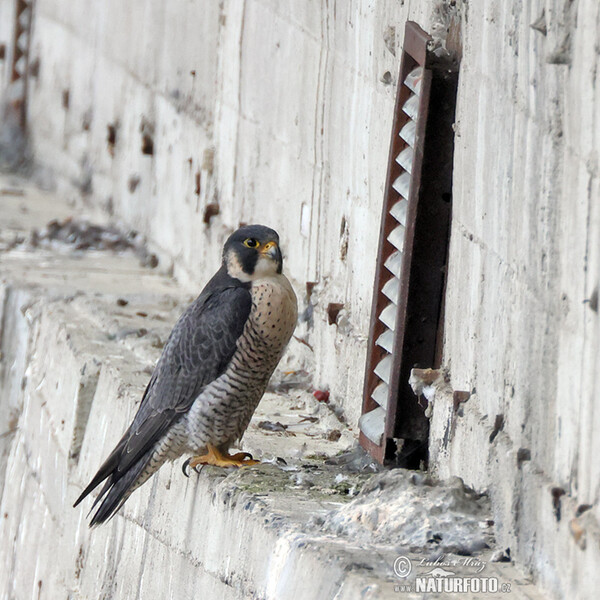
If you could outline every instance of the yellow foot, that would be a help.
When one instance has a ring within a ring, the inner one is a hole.
[[[207,445],[208,450],[205,455],[192,457],[185,461],[182,467],[184,475],[189,476],[186,469],[190,467],[193,469],[200,465],[211,465],[225,468],[234,466],[239,467],[257,464],[261,461],[254,460],[251,454],[244,452],[240,452],[233,455],[225,454],[221,453],[218,449],[210,444]]]

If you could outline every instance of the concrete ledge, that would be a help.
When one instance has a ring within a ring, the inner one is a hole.
[[[441,487],[423,476],[401,471],[373,474],[367,463],[329,464],[324,459],[350,447],[354,434],[333,412],[302,389],[266,396],[246,436],[246,447],[267,462],[254,468],[229,472],[208,468],[185,479],[178,463],[166,466],[130,498],[120,513],[105,526],[90,531],[84,510],[70,506],[129,424],[164,340],[187,298],[170,278],[141,266],[133,253],[73,252],[65,248],[27,247],[27,231],[47,224],[50,204],[56,217],[75,216],[71,208],[21,183],[25,196],[0,195],[0,212],[9,216],[1,235],[2,355],[0,377],[0,541],[0,596],[8,598],[247,598],[285,600],[422,597],[400,590],[399,585],[414,585],[415,576],[432,570],[419,562],[447,556],[462,561],[456,551],[470,554],[485,564],[485,575],[511,587],[513,597],[538,598],[535,588],[509,563],[491,563],[493,533],[487,501],[465,489],[460,480]],[[410,578],[401,581],[394,573],[394,562],[400,554],[410,558],[415,568]],[[280,431],[266,431],[261,421],[281,422]],[[462,562],[457,575],[474,575]]]

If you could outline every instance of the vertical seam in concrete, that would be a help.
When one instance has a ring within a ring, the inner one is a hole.
[[[321,45],[320,50],[314,113],[313,172],[311,192],[311,226],[309,230],[309,253],[308,270],[314,265],[314,273],[307,272],[307,280],[315,279],[320,280],[319,255],[320,228],[321,216],[321,195],[323,187],[323,167],[322,163],[319,177],[319,169],[318,160],[323,161],[324,145],[324,137],[325,95],[327,68],[329,55],[329,2],[325,0],[325,20],[321,19]],[[317,189],[317,177],[318,181],[318,192]]]
[[[238,106],[237,108],[238,118],[236,130],[236,137],[234,157],[233,182],[233,197],[235,201],[237,194],[238,173],[237,168],[239,158],[240,138],[240,125],[243,118],[242,109],[242,92],[243,70],[243,52],[244,34],[246,15],[246,11],[247,5],[246,0],[244,0],[243,5],[240,26],[239,45],[238,84],[238,88],[237,92],[238,100]],[[244,193],[240,200],[240,208],[239,215],[244,219]]]
[[[11,287],[7,285],[4,289],[4,292],[1,310],[2,310],[0,317],[0,350],[2,349],[4,341],[4,333],[6,330],[6,325],[7,317],[6,315],[10,296],[12,291]],[[3,359],[0,363],[0,372],[4,370],[4,362]]]
[[[326,98],[328,90],[327,83],[327,77],[329,61],[330,45],[330,18],[329,0],[325,0],[325,41],[324,48],[325,58],[323,66],[323,84],[321,104],[320,152],[321,160],[321,167],[318,200],[317,239],[316,254],[317,274],[320,279],[320,266],[322,262],[320,258],[322,254],[321,249],[321,229],[320,225],[323,220],[321,212],[322,206],[322,197],[324,188],[326,173],[324,158],[325,150],[324,140],[325,136],[326,102]]]

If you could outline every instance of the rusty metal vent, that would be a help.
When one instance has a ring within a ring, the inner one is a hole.
[[[372,312],[362,414],[359,423],[361,444],[381,463],[393,457],[397,449],[396,440],[401,440],[400,465],[417,467],[426,456],[428,422],[408,384],[410,370],[414,365],[433,366],[439,353],[441,312],[450,215],[454,107],[456,95],[457,71],[451,61],[440,59],[427,49],[431,39],[416,23],[408,22],[406,26],[384,200]]]
[[[14,108],[18,111],[20,124],[23,128],[25,122],[27,87],[27,74],[29,66],[29,57],[30,39],[32,15],[32,0],[17,0],[15,7],[14,36],[13,44],[8,98]]]

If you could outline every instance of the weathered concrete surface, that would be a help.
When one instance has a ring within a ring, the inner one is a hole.
[[[529,566],[552,596],[567,598],[593,598],[600,586],[600,472],[598,468],[600,417],[600,319],[596,302],[600,276],[600,89],[596,75],[600,65],[600,5],[597,1],[468,3],[463,23],[464,57],[461,70],[457,117],[452,230],[446,304],[444,359],[453,389],[473,393],[456,413],[451,395],[437,397],[433,420],[432,463],[439,476],[459,475],[476,488],[490,490],[500,540],[520,562]]]
[[[165,264],[172,263],[178,280],[196,286],[215,269],[223,239],[242,222],[261,222],[276,228],[282,236],[287,269],[306,303],[306,282],[316,283],[311,304],[314,325],[300,331],[313,350],[306,349],[306,360],[321,386],[328,386],[337,402],[343,404],[353,424],[360,415],[363,369],[369,321],[382,191],[384,183],[399,56],[405,19],[410,16],[426,24],[431,8],[428,2],[408,1],[322,3],[318,0],[225,0],[154,2],[84,2],[76,9],[54,0],[37,0],[31,46],[31,62],[39,61],[39,70],[30,79],[28,119],[32,154],[38,164],[53,172],[59,188],[70,194],[74,184],[93,205],[101,206],[147,236]],[[328,325],[328,303],[344,303],[337,325]],[[144,134],[153,138],[153,155],[142,152]],[[218,205],[220,213],[204,224],[207,206]],[[0,0],[0,8],[10,17],[11,0]]]
[[[64,245],[32,246],[29,228],[41,228],[47,221],[49,205],[57,216],[81,216],[70,205],[26,187],[0,185],[0,211],[5,218],[0,239],[0,274],[3,291],[0,424],[2,451],[0,462],[0,598],[136,598],[313,599],[398,598],[398,585],[415,585],[415,576],[433,570],[419,561],[440,559],[459,561],[454,573],[473,577],[475,570],[462,562],[468,554],[484,565],[485,575],[511,587],[516,598],[541,598],[535,588],[509,563],[490,563],[494,546],[488,501],[454,481],[446,487],[435,485],[423,475],[399,471],[374,475],[370,469],[324,463],[325,458],[351,446],[354,437],[330,407],[316,401],[306,390],[309,378],[280,371],[275,389],[287,389],[286,395],[270,393],[252,423],[244,446],[267,461],[258,467],[231,472],[208,468],[185,479],[178,463],[164,466],[153,479],[134,494],[111,523],[90,531],[84,507],[71,508],[73,501],[130,422],[161,347],[186,298],[173,281],[155,270],[140,267],[134,253],[76,252]],[[401,553],[414,561],[413,573],[403,580],[394,575],[393,563]],[[263,422],[280,423],[285,431],[265,431]],[[284,369],[294,366],[293,344]],[[507,597],[500,592],[485,597]],[[403,592],[405,598],[422,596]]]

